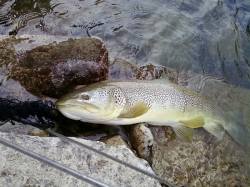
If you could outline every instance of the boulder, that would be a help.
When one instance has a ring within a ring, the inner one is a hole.
[[[108,73],[108,52],[101,39],[94,38],[71,39],[58,43],[54,42],[47,45],[42,45],[30,50],[18,53],[17,57],[17,61],[11,69],[10,72],[9,77],[17,81],[30,92],[40,97],[43,95],[57,98],[75,88],[76,85],[85,85],[107,79]]]

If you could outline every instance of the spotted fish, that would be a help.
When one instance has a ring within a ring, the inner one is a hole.
[[[161,80],[107,80],[90,85],[68,94],[57,101],[56,106],[61,113],[70,119],[79,120],[86,122],[113,125],[127,125],[145,122],[151,125],[164,126],[170,126],[181,140],[187,142],[193,141],[194,128],[202,127],[212,134],[221,139],[223,137],[224,131],[223,125],[225,121],[220,111],[216,108],[207,100],[203,97],[189,89]]]

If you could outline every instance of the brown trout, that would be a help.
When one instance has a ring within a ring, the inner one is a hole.
[[[127,125],[145,122],[151,125],[164,126],[171,126],[179,139],[186,142],[191,142],[194,132],[194,128],[202,127],[212,134],[221,139],[225,131],[223,127],[225,121],[220,111],[216,108],[206,99],[193,91],[175,84],[169,83],[162,80],[108,80],[92,84],[68,94],[57,101],[56,105],[59,111],[65,116],[74,120],[80,120],[86,122],[113,125]]]

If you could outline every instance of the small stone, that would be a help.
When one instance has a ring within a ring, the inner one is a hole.
[[[130,63],[124,60],[120,59],[111,59],[110,62],[111,60],[109,71],[109,77],[112,79],[132,79],[149,80],[158,79],[162,76],[163,72],[164,72],[169,81],[173,83],[178,83],[178,77],[179,75],[177,71],[171,68],[169,68],[162,66],[158,66],[150,64],[151,65],[138,66],[134,63]]]
[[[162,74],[165,73],[166,77],[173,83],[178,83],[178,72],[176,70],[162,66],[157,66],[150,64],[151,65],[141,66],[141,67],[137,69],[136,74],[136,79],[147,80],[157,79],[161,78]]]
[[[33,130],[29,132],[28,135],[32,136],[47,137],[50,135],[45,131],[41,130],[37,128],[33,128],[35,129],[31,129]]]

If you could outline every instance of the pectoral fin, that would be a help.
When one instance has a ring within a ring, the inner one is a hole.
[[[176,123],[176,124],[172,126],[173,129],[178,138],[180,139],[184,142],[191,142],[194,134],[194,130],[191,128],[184,125],[180,123]]]
[[[148,111],[149,108],[148,107],[145,103],[141,101],[137,101],[134,105],[128,112],[122,114],[117,118],[134,118],[140,116],[144,114]]]
[[[205,123],[204,120],[205,119],[201,116],[196,117],[189,120],[180,120],[180,123],[182,123],[186,126],[192,128],[196,128],[203,127]]]

